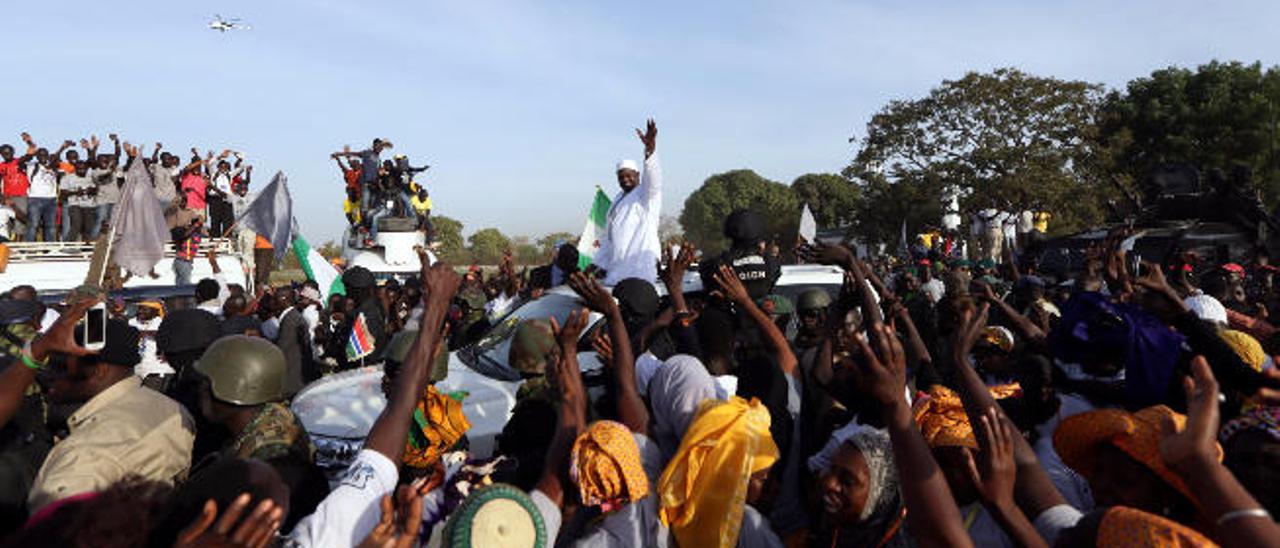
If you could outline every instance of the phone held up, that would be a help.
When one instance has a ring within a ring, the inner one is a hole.
[[[105,345],[107,317],[105,303],[100,303],[87,310],[85,317],[80,320],[76,327],[76,332],[85,349],[91,351],[100,351]]]

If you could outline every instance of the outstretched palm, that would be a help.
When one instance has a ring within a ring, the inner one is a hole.
[[[645,146],[645,158],[651,157],[656,148],[656,140],[657,132],[656,125],[653,119],[648,119],[646,129],[643,133],[638,127],[635,132]]]

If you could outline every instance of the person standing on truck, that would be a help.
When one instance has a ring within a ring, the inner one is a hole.
[[[189,202],[185,193],[178,197],[173,208],[166,214],[167,225],[171,233],[175,254],[173,265],[176,285],[190,285],[191,281],[192,264],[198,254],[203,226],[203,217],[196,211],[188,207]]]
[[[652,283],[656,281],[660,247],[658,230],[662,191],[661,169],[655,152],[657,131],[655,122],[650,118],[645,132],[635,129],[644,146],[643,174],[633,160],[623,160],[617,164],[616,174],[621,193],[614,199],[608,215],[605,233],[593,260],[594,265],[605,273],[605,285],[611,286],[625,278],[638,278]]]
[[[24,236],[26,229],[26,213],[28,209],[28,196],[29,182],[25,173],[24,166],[32,157],[32,150],[19,157],[15,157],[15,151],[12,145],[3,143],[0,147],[0,184],[3,196],[9,206],[23,214],[13,228],[12,235]],[[30,138],[27,134],[23,133],[24,141]]]

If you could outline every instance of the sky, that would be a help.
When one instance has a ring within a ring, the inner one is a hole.
[[[837,172],[852,158],[854,144],[871,115],[891,100],[921,97],[944,80],[1009,65],[1039,75],[1101,83],[1111,88],[1169,65],[1192,67],[1215,59],[1280,64],[1280,43],[1273,35],[1280,2],[863,1],[583,2],[258,0],[13,2],[1,16],[10,50],[10,75],[0,95],[0,142],[16,143],[23,129],[41,143],[116,131],[125,140],[184,152],[191,147],[242,150],[255,165],[254,187],[261,188],[277,170],[286,172],[302,232],[315,243],[338,237],[343,229],[341,178],[328,155],[346,145],[362,149],[375,137],[387,138],[416,165],[431,164],[425,178],[437,213],[462,220],[467,234],[486,227],[536,238],[551,231],[581,231],[596,184],[615,193],[615,161],[643,155],[633,129],[655,117],[665,180],[663,213],[678,215],[685,198],[712,174],[745,167],[784,184],[807,172]],[[214,15],[241,18],[251,30],[221,34],[205,28]]]

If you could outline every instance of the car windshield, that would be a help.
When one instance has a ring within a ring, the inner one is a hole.
[[[562,326],[570,312],[582,306],[577,297],[556,293],[550,293],[536,300],[528,302],[510,313],[484,335],[480,340],[459,352],[459,356],[465,364],[484,375],[503,380],[519,380],[519,374],[507,365],[511,337],[519,323],[527,319],[545,319],[554,317]]]

